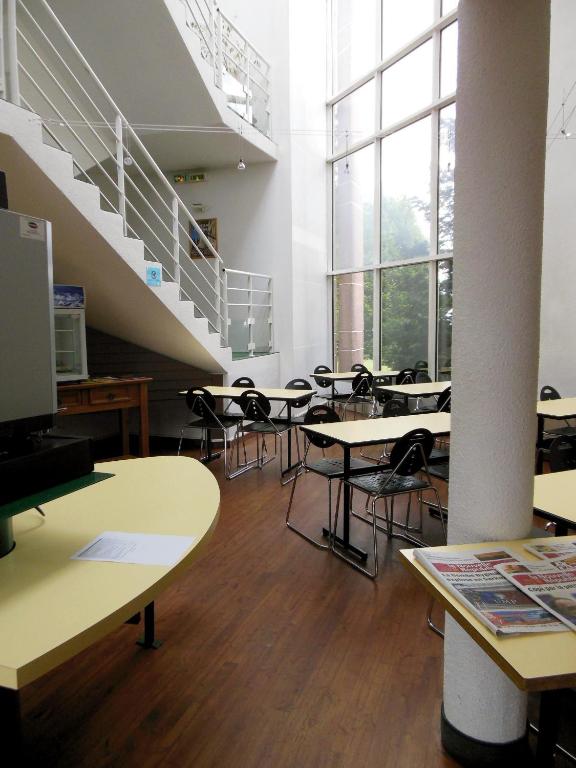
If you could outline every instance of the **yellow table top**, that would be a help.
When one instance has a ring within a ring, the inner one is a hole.
[[[219,487],[212,473],[196,460],[184,457],[153,457],[98,464],[97,469],[115,476],[44,505],[45,519],[32,509],[14,517],[15,549],[0,562],[0,687],[19,689],[75,655],[116,628],[151,601],[199,555],[217,522],[220,499]],[[196,541],[179,562],[171,567],[71,560],[70,556],[104,530],[160,534],[195,536]]]
[[[308,377],[315,378],[321,378],[336,382],[339,381],[351,381],[358,375],[359,371],[349,371],[347,372],[319,373],[310,373]],[[393,377],[398,375],[399,371],[391,371],[381,370],[371,372],[374,377],[386,376]]]
[[[406,416],[356,420],[307,426],[303,430],[330,437],[340,444],[351,447],[395,441],[411,430],[418,428],[426,428],[435,435],[450,434],[450,413],[433,413],[431,414],[417,414]]]
[[[456,600],[414,557],[414,549],[400,551],[401,560],[463,628],[484,650],[520,689],[528,691],[552,690],[576,685],[576,632],[541,633],[499,637],[494,634],[486,627],[463,605]],[[495,549],[505,548],[517,553],[522,560],[538,560],[523,549],[525,543],[546,543],[550,538],[492,542]],[[481,545],[467,544],[433,548],[436,552],[452,552]],[[576,537],[565,537],[570,541]]]
[[[569,470],[560,472],[537,475],[534,481],[534,507],[550,515],[561,519],[576,526],[576,470]]]
[[[576,397],[572,397],[543,401],[538,401],[537,406],[537,412],[539,416],[552,419],[562,419],[576,417]]]
[[[289,401],[298,400],[308,395],[314,395],[317,391],[313,389],[307,390],[298,390],[279,388],[266,388],[254,387],[253,389],[263,394],[270,400]],[[220,398],[239,398],[243,392],[251,388],[215,386],[208,386],[204,388],[215,397]],[[178,393],[182,395],[187,395],[187,390],[183,390]]]
[[[436,381],[434,382],[398,385],[379,385],[377,389],[391,392],[403,395],[409,397],[422,397],[439,395],[446,389],[451,386],[451,381],[446,381],[440,382]]]

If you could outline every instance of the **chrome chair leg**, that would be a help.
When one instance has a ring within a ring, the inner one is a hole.
[[[444,638],[444,632],[435,625],[432,618],[433,609],[434,609],[435,602],[434,597],[430,599],[429,607],[427,615],[427,625],[429,629],[442,638]]]
[[[335,519],[333,531],[333,535],[329,537],[330,541],[330,547],[333,554],[347,563],[364,575],[372,579],[376,579],[378,571],[377,558],[375,561],[374,571],[368,570],[336,548],[336,539],[339,513],[339,509],[337,505],[335,516]],[[373,515],[374,548],[377,557],[376,531],[375,515]]]

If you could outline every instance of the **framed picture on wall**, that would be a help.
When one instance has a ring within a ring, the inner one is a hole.
[[[215,251],[218,251],[217,218],[210,218],[208,219],[196,219],[197,223]],[[200,254],[207,258],[211,258],[213,255],[205,243],[201,240],[199,235],[190,223],[190,237],[192,241],[190,245],[190,254],[191,258],[200,258]]]

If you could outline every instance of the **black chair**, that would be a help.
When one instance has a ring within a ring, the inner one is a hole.
[[[291,512],[298,479],[303,473],[310,472],[326,478],[328,482],[328,532],[332,533],[332,481],[337,480],[341,481],[344,473],[344,464],[342,459],[323,456],[322,458],[312,461],[308,459],[311,446],[321,448],[324,455],[325,449],[331,447],[336,443],[331,438],[316,434],[305,433],[306,446],[300,466],[297,470],[292,488],[286,516],[286,526],[314,545],[321,549],[330,549],[330,543],[325,544],[309,536],[291,522]],[[309,409],[304,420],[305,425],[319,424],[340,422],[340,418],[334,409],[325,405],[316,405]],[[355,458],[351,458],[351,470],[372,467],[371,463]],[[337,506],[339,503],[341,486],[341,482],[338,489]]]
[[[330,394],[316,394],[317,399],[323,399],[329,403],[332,399],[332,395],[336,393],[333,380],[314,375],[314,378],[316,385],[319,389],[329,389]],[[332,370],[327,366],[323,365],[315,366],[314,374],[332,373]]]
[[[213,395],[203,387],[191,387],[186,394],[186,403],[188,408],[193,416],[192,420],[186,422],[181,428],[178,450],[178,456],[181,452],[185,429],[201,429],[200,460],[210,458],[208,449],[210,432],[221,431],[224,445],[224,464],[225,478],[230,479],[234,476],[231,472],[228,462],[227,439],[227,429],[236,428],[236,440],[238,436],[238,431],[242,417],[232,415],[216,414],[216,401]],[[202,454],[204,445],[207,446],[206,454]]]
[[[560,436],[552,441],[549,451],[549,466],[551,472],[557,472],[576,469],[576,438],[565,436]]]
[[[417,371],[428,371],[428,362],[424,360],[418,360],[414,365],[414,369]]]
[[[421,371],[418,371],[416,375],[415,383],[417,384],[424,383],[430,383],[432,380],[430,376],[428,374]]]
[[[334,539],[337,533],[338,507],[336,511],[332,547],[335,554],[369,577],[376,578],[378,571],[377,530],[383,530],[389,538],[396,537],[401,538],[417,546],[427,546],[424,542],[410,535],[409,515],[410,507],[408,507],[405,524],[394,522],[394,500],[397,495],[417,493],[421,513],[423,492],[429,490],[434,494],[445,540],[446,534],[444,517],[438,491],[434,486],[429,473],[427,460],[433,448],[434,436],[426,429],[415,429],[406,434],[396,442],[390,455],[389,463],[373,473],[352,476],[346,481],[351,489],[351,496],[354,490],[361,491],[371,499],[371,519],[367,519],[353,512],[354,516],[372,525],[373,535],[374,567],[372,572],[337,550],[334,545]],[[385,514],[384,518],[376,514],[376,501],[381,498],[385,499]],[[403,533],[394,533],[394,526],[402,528]],[[385,529],[378,525],[379,520],[385,523]],[[388,498],[392,499],[388,509]]]
[[[361,363],[356,363],[351,366],[351,369],[350,367],[351,372],[366,372],[370,370],[363,364]]]
[[[410,412],[404,400],[396,399],[384,399],[382,403],[382,410],[378,417],[385,418],[410,415]],[[370,459],[380,464],[389,456],[389,452],[387,450],[387,443],[383,445],[382,452],[378,458],[370,457],[361,451],[360,455],[364,458]],[[388,393],[380,392],[380,395],[385,395]]]
[[[565,426],[551,429],[545,429],[543,435],[545,443],[543,447],[545,450],[550,447],[550,443],[545,442],[560,436],[576,437],[576,428],[570,424],[569,420],[565,420]],[[560,393],[553,387],[549,385],[545,385],[541,388],[540,395],[540,400],[545,401],[561,399]]]
[[[242,421],[239,428],[243,435],[250,433],[256,434],[256,459],[254,463],[260,469],[275,458],[278,438],[280,441],[280,473],[281,479],[283,472],[283,438],[291,429],[293,425],[281,421],[277,423],[270,417],[271,409],[271,404],[269,400],[263,393],[251,389],[243,391],[238,399],[243,413]],[[274,456],[265,458],[268,452],[265,439],[267,435],[273,435],[275,443],[275,451]]]
[[[286,385],[284,389],[293,390],[301,390],[308,393],[299,398],[290,402],[292,411],[301,411],[304,408],[308,408],[313,396],[312,387],[310,383],[306,380],[301,378],[291,379]],[[292,412],[289,424],[294,425],[304,423],[304,418],[305,414],[296,414]],[[276,422],[288,422],[287,418],[281,419],[282,413],[288,408],[285,403],[281,410],[273,420]]]
[[[414,368],[404,368],[397,374],[395,383],[398,385],[409,384],[414,384],[416,380],[417,372]]]
[[[350,406],[365,405],[372,405],[372,390],[373,376],[370,371],[366,370],[358,372],[352,383],[352,390],[350,394],[344,397],[347,399],[340,401],[343,406],[343,415],[345,418],[347,410]],[[356,415],[356,408],[354,408],[355,413]]]

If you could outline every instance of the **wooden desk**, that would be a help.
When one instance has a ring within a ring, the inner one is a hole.
[[[534,482],[534,513],[538,516],[556,523],[556,535],[565,536],[569,528],[576,528],[576,470],[568,470],[560,472],[537,475]]]
[[[349,421],[301,427],[302,431],[329,437],[343,448],[344,456],[344,480],[350,477],[350,467],[351,449],[372,445],[377,445],[395,441],[413,429],[426,428],[435,436],[450,434],[451,414],[442,412],[436,413]],[[350,514],[350,487],[344,483],[343,492],[343,538],[336,538],[339,544],[362,559],[366,560],[366,553],[351,544],[349,532]]]
[[[139,409],[140,429],[140,456],[145,457],[149,456],[148,383],[153,380],[144,376],[124,379],[108,378],[88,380],[83,382],[59,384],[57,388],[59,414],[64,416],[117,410],[120,414],[123,456],[129,454],[128,410],[134,408]]]
[[[113,477],[44,505],[45,519],[32,509],[14,517],[16,548],[0,562],[0,701],[9,712],[0,712],[0,736],[4,731],[4,723],[17,721],[19,690],[105,636],[146,606],[199,556],[214,529],[218,518],[220,497],[218,485],[213,475],[196,460],[184,457],[154,457],[103,463],[96,467],[98,471],[113,473]],[[194,536],[197,540],[175,566],[157,566],[71,560],[70,556],[104,530]],[[14,738],[14,733],[4,733],[7,738]]]
[[[400,555],[403,563],[408,569],[441,604],[460,625],[521,690],[550,692],[576,685],[576,632],[526,634],[521,636],[497,637],[476,618],[466,607],[459,602],[419,563],[414,558],[414,550],[401,550]],[[539,766],[553,766],[551,751],[557,735],[549,730],[554,727],[554,718],[546,714],[542,721],[548,725],[547,729],[540,728],[538,754]],[[489,542],[496,549],[505,548],[518,554],[520,559],[537,560],[522,548],[524,544],[545,543],[550,540],[545,538],[510,541]],[[436,551],[455,552],[483,544],[467,544],[433,548]],[[542,708],[554,708],[556,697],[548,695],[542,697]]]

